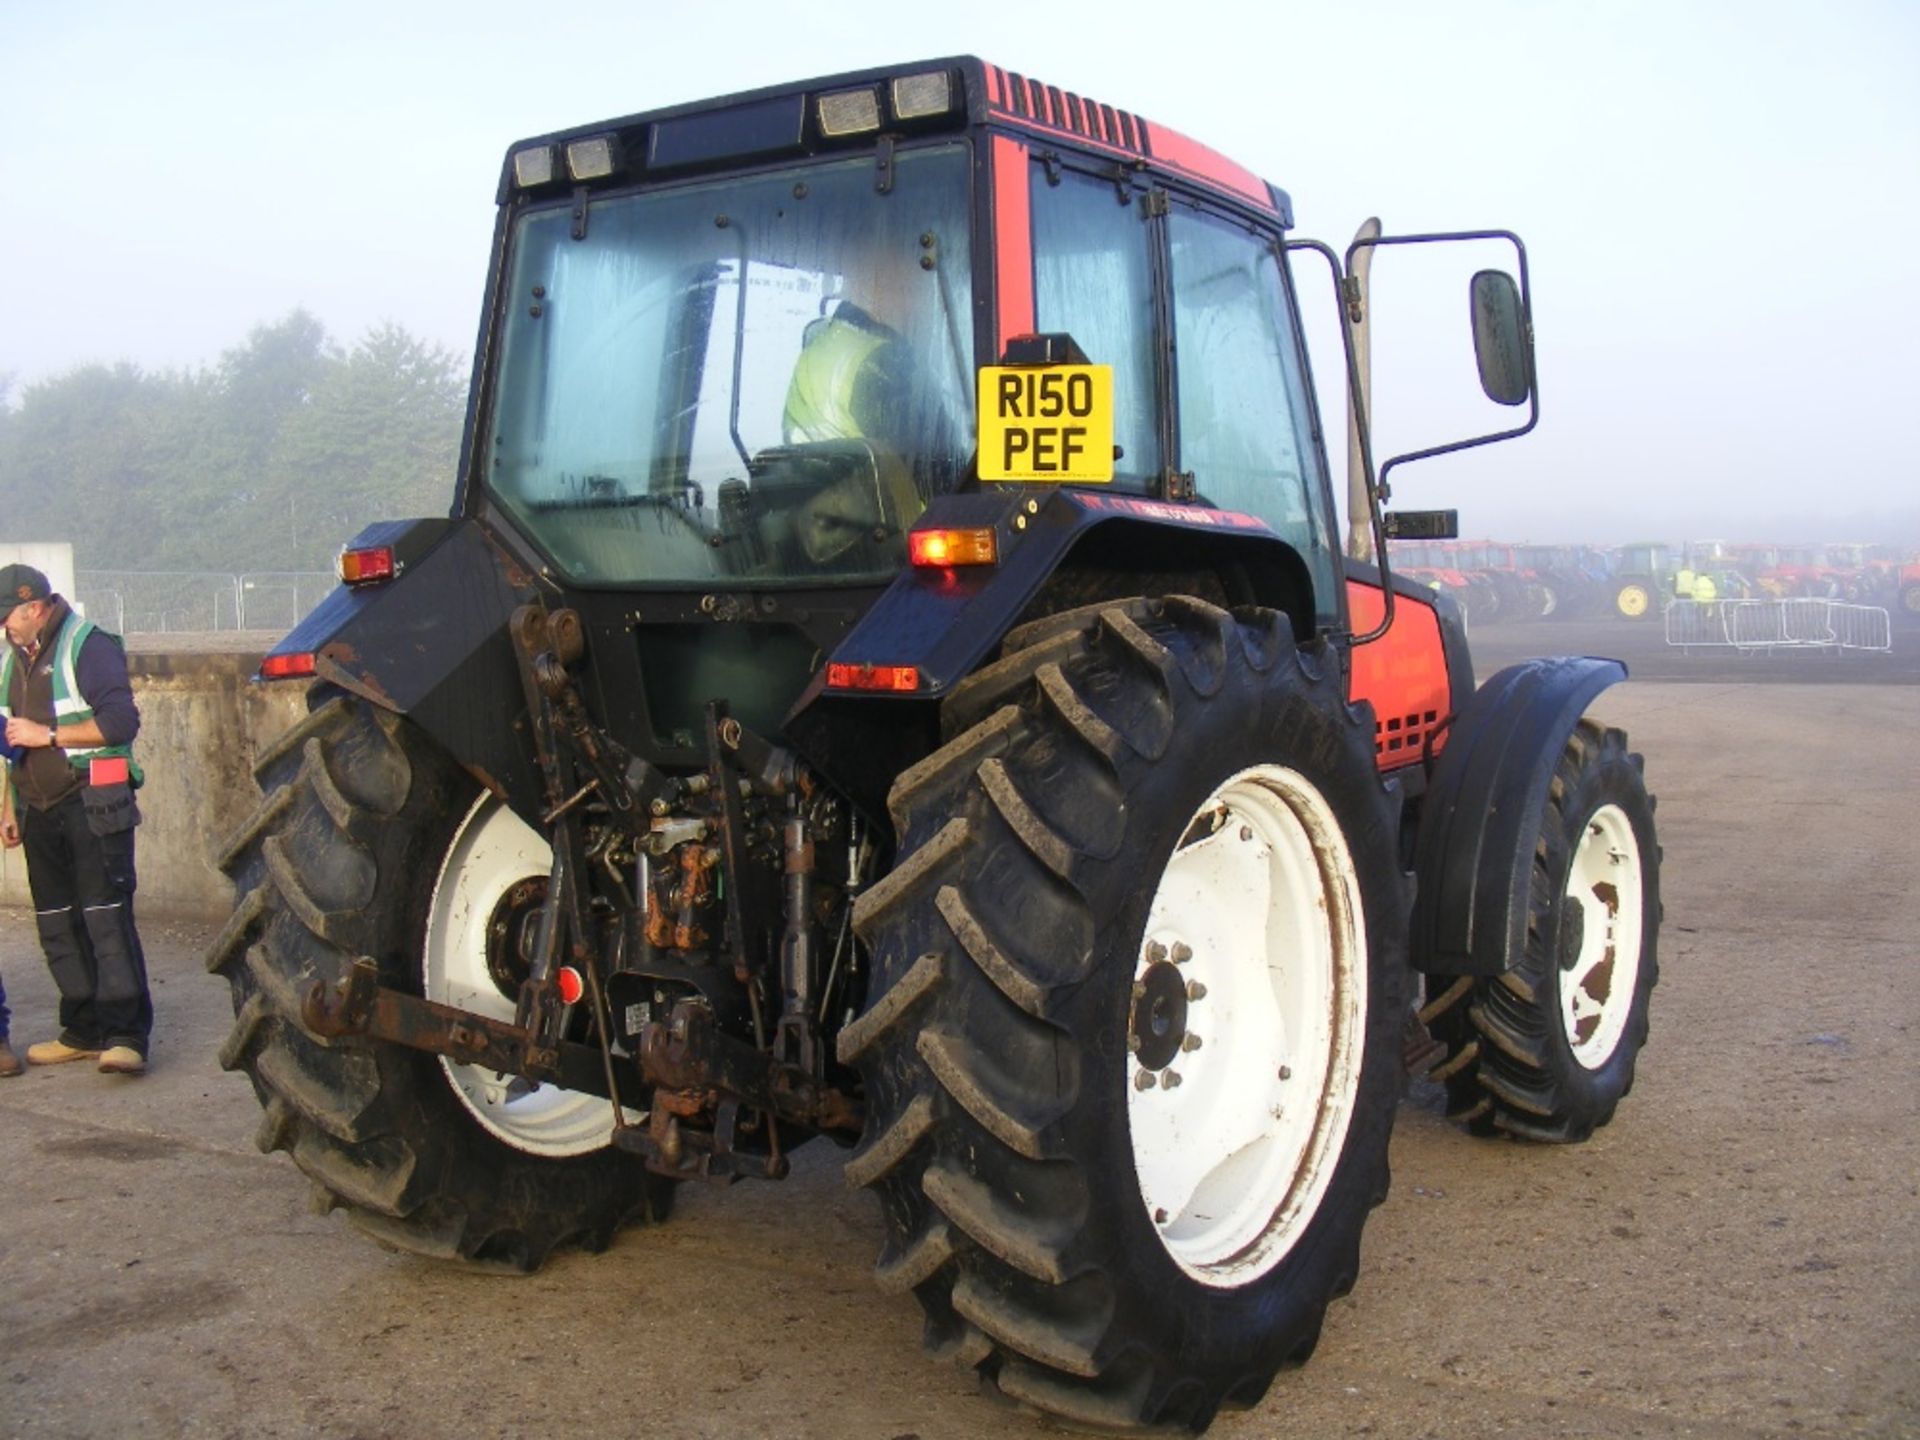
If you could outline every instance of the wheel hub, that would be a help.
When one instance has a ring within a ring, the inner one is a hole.
[[[531,973],[532,947],[540,909],[544,903],[547,887],[546,878],[529,878],[510,887],[495,906],[486,928],[486,968],[500,994],[516,1003],[522,986]]]
[[[509,1022],[514,1019],[521,982],[527,974],[532,936],[548,884],[553,855],[547,842],[491,795],[481,795],[462,820],[441,863],[431,899],[421,964],[422,994],[428,1000]],[[518,1150],[559,1159],[606,1148],[611,1132],[612,1113],[607,1100],[440,1057],[441,1068],[454,1094],[486,1132]]]
[[[1135,984],[1129,1026],[1129,1048],[1142,1068],[1151,1071],[1163,1070],[1179,1053],[1187,1034],[1188,997],[1186,981],[1174,964],[1162,960],[1152,964]]]

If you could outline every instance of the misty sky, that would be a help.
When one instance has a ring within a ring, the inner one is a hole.
[[[564,3],[113,3],[0,0],[0,370],[20,388],[93,360],[181,368],[211,363],[255,326],[304,305],[345,344],[384,319],[466,354],[477,329],[499,161],[514,138],[733,90],[893,61],[967,52],[1168,124],[1229,154],[1292,192],[1300,231],[1342,246],[1369,213],[1399,231],[1504,226],[1525,236],[1532,266],[1543,400],[1541,428],[1525,440],[1406,470],[1395,499],[1408,507],[1458,505],[1465,533],[1516,539],[1888,539],[1920,545],[1920,341],[1920,4],[1847,0],[1826,4],[1439,4],[921,5]],[[1424,445],[1450,426],[1388,345],[1384,317],[1375,355],[1386,438]],[[1328,423],[1343,423],[1333,356],[1317,357]],[[1450,281],[1434,311],[1464,329],[1465,301]],[[1324,300],[1324,280],[1302,269],[1308,301]]]

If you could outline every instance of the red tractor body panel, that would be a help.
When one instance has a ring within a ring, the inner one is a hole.
[[[1446,654],[1435,608],[1397,591],[1393,626],[1381,639],[1353,649],[1348,699],[1371,702],[1374,710],[1376,762],[1384,772],[1438,753],[1444,744],[1443,724],[1465,698],[1451,695]],[[1385,605],[1380,587],[1349,579],[1347,590],[1352,622],[1358,632],[1377,626]]]

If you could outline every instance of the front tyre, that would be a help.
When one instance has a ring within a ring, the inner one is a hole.
[[[398,1045],[318,1038],[301,1023],[301,999],[314,981],[335,982],[357,956],[374,958],[384,986],[491,1014],[511,1014],[512,933],[544,888],[546,847],[403,717],[321,687],[308,717],[263,753],[256,767],[263,802],[226,849],[221,864],[236,882],[237,908],[207,957],[209,967],[230,982],[237,1020],[219,1056],[223,1067],[247,1072],[266,1112],[257,1140],[265,1151],[285,1150],[312,1180],[323,1208],[345,1207],[357,1224],[388,1243],[421,1253],[528,1270],[559,1246],[603,1249],[622,1223],[665,1216],[672,1187],[611,1146],[608,1102],[498,1076]]]
[[[1506,975],[1446,983],[1423,1014],[1447,1054],[1429,1075],[1447,1085],[1450,1113],[1481,1133],[1505,1132],[1521,1138],[1555,1142],[1581,1141],[1610,1119],[1633,1083],[1636,1059],[1647,1037],[1650,996],[1657,981],[1660,853],[1640,756],[1628,752],[1625,734],[1582,719],[1562,752],[1536,832],[1525,959]]]
[[[1093,607],[1039,622],[1007,637],[1003,658],[956,689],[945,709],[951,741],[897,781],[890,801],[901,843],[897,868],[859,902],[855,921],[876,963],[867,1010],[841,1034],[841,1057],[860,1066],[870,1103],[867,1133],[847,1176],[878,1191],[889,1226],[880,1282],[915,1292],[927,1315],[927,1340],[1018,1400],[1082,1425],[1204,1428],[1221,1404],[1257,1401],[1280,1365],[1311,1353],[1328,1301],[1352,1287],[1365,1215],[1387,1192],[1387,1141],[1402,1081],[1398,1046],[1408,1000],[1405,880],[1396,858],[1397,801],[1376,777],[1369,715],[1345,705],[1332,651],[1296,649],[1286,617],[1178,598]]]

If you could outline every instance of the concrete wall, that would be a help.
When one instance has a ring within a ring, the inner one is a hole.
[[[215,866],[214,857],[259,801],[250,771],[257,751],[305,715],[303,683],[256,684],[251,679],[259,658],[250,654],[131,654],[128,661],[143,722],[135,753],[147,779],[138,797],[143,819],[136,846],[140,912],[209,917],[225,914],[232,902],[231,885]],[[23,905],[29,902],[23,854],[17,851],[0,852],[0,901]]]

